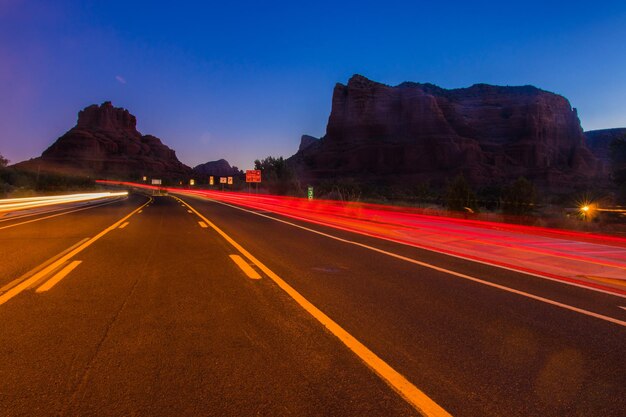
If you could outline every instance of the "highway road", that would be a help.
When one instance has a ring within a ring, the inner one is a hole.
[[[626,297],[620,293],[573,285],[413,246],[282,216],[268,211],[230,205],[200,197],[131,195],[124,200],[58,216],[0,221],[0,416],[173,416],[419,416],[623,416],[626,411]]]

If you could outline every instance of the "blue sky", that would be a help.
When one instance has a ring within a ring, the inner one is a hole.
[[[175,149],[180,160],[191,166],[221,157],[243,169],[252,167],[254,159],[272,155],[291,156],[297,149],[301,134],[324,135],[334,85],[357,73],[392,86],[403,81],[430,82],[449,89],[480,83],[507,85],[531,84],[566,96],[578,110],[584,130],[626,126],[626,1],[536,1],[514,2],[472,1],[300,2],[68,1],[0,0],[0,153],[15,162],[34,157],[75,124],[77,112],[85,106],[109,100],[136,115],[140,132],[160,137],[164,143]]]

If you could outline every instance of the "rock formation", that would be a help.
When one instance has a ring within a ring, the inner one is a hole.
[[[77,174],[95,177],[138,180],[142,176],[156,177],[168,179],[184,179],[191,174],[191,169],[178,160],[174,151],[162,143],[160,139],[151,135],[143,135],[136,130],[136,118],[125,109],[114,107],[109,101],[99,105],[92,105],[79,112],[77,125],[60,137],[38,158],[16,164],[17,168],[71,174]]]
[[[310,181],[341,176],[384,183],[425,180],[441,185],[461,172],[467,179],[477,185],[497,184],[524,176],[545,187],[565,187],[590,181],[602,172],[602,166],[585,145],[585,140],[576,111],[564,97],[531,86],[507,87],[479,84],[466,88],[447,90],[434,85],[406,82],[394,87],[378,83],[355,74],[346,85],[336,84],[326,134],[315,146],[302,146],[289,160],[303,179]]]
[[[302,135],[298,151],[302,151],[305,149],[318,142],[319,140],[318,138],[308,135]]]
[[[606,129],[590,131],[585,132],[586,141],[587,145],[594,155],[606,164],[607,166],[610,165],[610,145],[615,139],[626,138],[626,128],[614,128],[612,129]]]
[[[214,176],[218,177],[221,176],[233,176],[241,174],[237,167],[232,167],[225,159],[221,159],[216,161],[210,161],[203,164],[198,165],[192,169],[196,176],[205,176],[203,177]]]

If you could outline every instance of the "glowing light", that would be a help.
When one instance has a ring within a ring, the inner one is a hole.
[[[582,203],[579,209],[579,214],[582,219],[588,221],[592,220],[597,215],[600,210],[597,204],[595,203],[589,202],[586,202]]]
[[[39,208],[54,205],[83,202],[108,198],[123,196],[128,195],[127,191],[122,192],[88,193],[79,194],[63,195],[50,196],[6,199],[0,199],[0,213],[12,212],[13,211]]]

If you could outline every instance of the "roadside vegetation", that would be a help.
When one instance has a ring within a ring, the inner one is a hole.
[[[84,191],[96,189],[96,185],[93,179],[82,177],[67,176],[54,174],[24,171],[8,166],[9,161],[0,154],[0,198],[15,197],[24,197],[51,193],[77,191]]]

